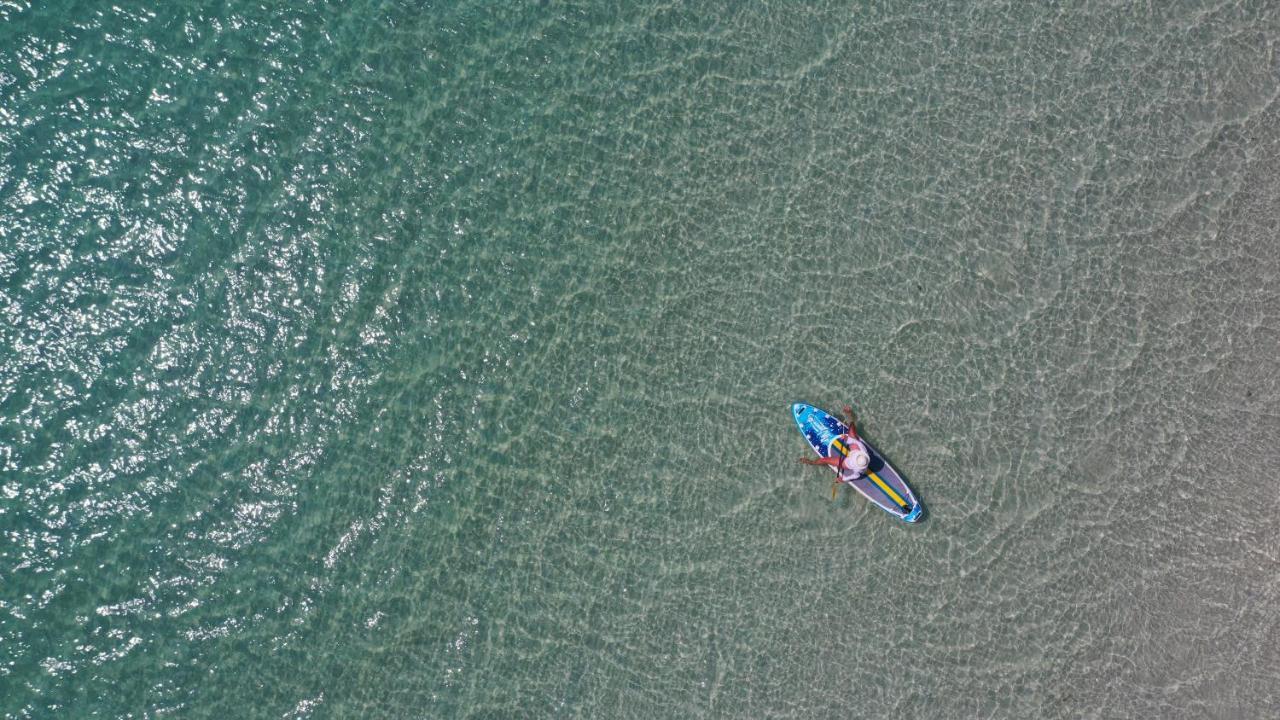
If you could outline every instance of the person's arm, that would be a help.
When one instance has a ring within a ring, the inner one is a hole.
[[[824,465],[834,467],[838,466],[839,462],[839,458],[829,457],[824,457],[815,459],[809,458],[801,458],[798,462],[808,465]]]
[[[857,437],[857,434],[852,407],[844,404],[843,409],[848,418],[848,433],[854,437]]]

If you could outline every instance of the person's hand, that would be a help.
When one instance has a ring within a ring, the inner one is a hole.
[[[851,406],[847,404],[843,406],[843,410],[846,415],[850,417],[854,416],[853,415],[853,410]]]

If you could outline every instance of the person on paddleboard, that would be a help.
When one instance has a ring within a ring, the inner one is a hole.
[[[850,483],[856,480],[866,472],[870,463],[870,456],[866,447],[857,434],[851,405],[844,405],[843,409],[848,418],[848,430],[834,440],[829,455],[820,459],[801,458],[799,462],[809,465],[824,465],[837,468],[840,482]],[[837,446],[843,446],[843,451]]]

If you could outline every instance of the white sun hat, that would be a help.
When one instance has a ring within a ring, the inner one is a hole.
[[[860,449],[855,449],[846,456],[842,464],[848,470],[861,473],[869,467],[869,457],[867,453]]]

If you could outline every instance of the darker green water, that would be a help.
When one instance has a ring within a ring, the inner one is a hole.
[[[1278,706],[1277,593],[1280,288],[1276,9],[1266,2],[1045,9],[1025,3],[823,3],[791,6],[365,2],[354,3],[0,3],[0,717],[1269,717]],[[787,413],[792,400],[857,407],[860,427],[904,470],[930,511],[924,525],[906,528],[847,493],[832,503],[825,474],[794,463],[806,450]]]

